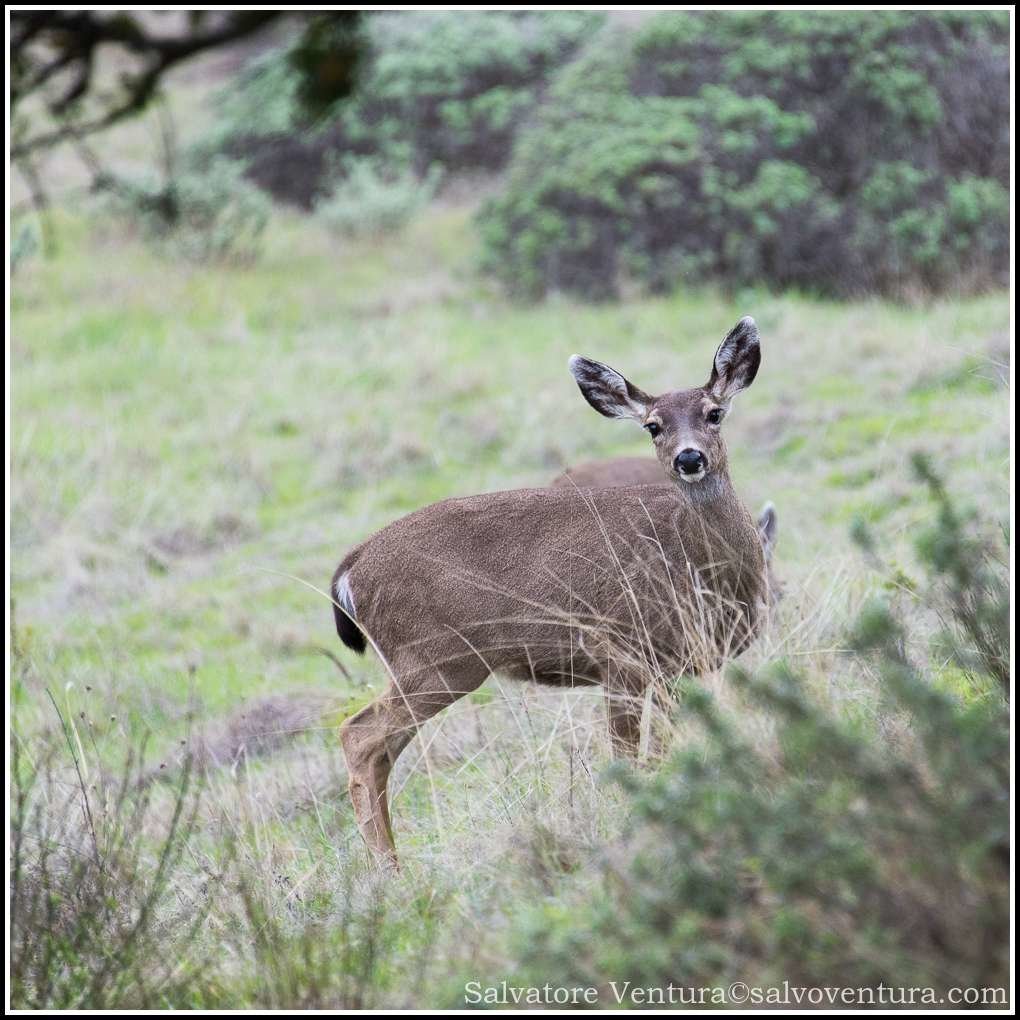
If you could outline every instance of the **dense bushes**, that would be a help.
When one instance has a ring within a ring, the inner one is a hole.
[[[600,14],[570,11],[535,13],[384,13],[365,20],[368,56],[354,97],[312,121],[301,94],[302,77],[289,50],[275,51],[249,68],[223,97],[215,145],[249,161],[249,176],[277,197],[308,207],[330,187],[331,156],[369,155],[412,167],[422,176],[432,167],[495,169],[506,162],[516,128],[537,104],[549,72],[571,56],[583,40],[593,35],[603,20]]]
[[[925,581],[895,571],[886,598],[867,605],[847,645],[862,671],[875,675],[887,700],[880,725],[820,706],[797,671],[781,664],[759,677],[736,677],[748,712],[775,720],[775,741],[744,737],[738,720],[693,683],[685,693],[682,708],[701,724],[703,743],[687,748],[654,778],[622,774],[635,811],[626,843],[607,852],[598,895],[578,911],[536,909],[520,934],[523,979],[537,985],[554,974],[556,984],[700,987],[721,992],[733,980],[759,986],[914,987],[945,995],[950,987],[1006,990],[1009,976],[1009,599],[1007,566],[995,546],[973,532],[922,461],[918,466],[934,497],[934,522],[917,540]],[[936,622],[933,653],[906,626],[903,602],[923,606]]]
[[[354,96],[324,110],[307,102],[297,47],[276,49],[250,66],[222,96],[219,121],[206,149],[244,160],[248,178],[276,197],[310,209],[344,191],[346,168],[372,166],[379,183],[408,185],[406,167],[421,179],[434,170],[499,170],[511,159],[506,185],[481,216],[486,265],[517,296],[532,298],[562,290],[591,299],[611,297],[627,279],[653,291],[707,279],[735,286],[760,283],[843,296],[975,289],[1004,281],[1008,270],[1009,65],[1007,17],[995,13],[874,11],[865,13],[757,12],[665,13],[647,19],[632,29],[590,12],[382,13],[363,20],[365,56]]]
[[[840,294],[971,287],[1005,279],[1008,263],[1008,19],[998,14],[890,12],[846,13],[728,13],[660,14],[632,33],[610,32],[562,74],[532,128],[520,134],[505,191],[490,204],[482,219],[489,267],[519,296],[564,289],[590,298],[611,297],[624,277],[661,290],[683,280],[717,279],[733,285],[761,282]]]

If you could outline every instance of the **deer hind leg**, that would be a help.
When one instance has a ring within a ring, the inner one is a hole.
[[[350,796],[356,820],[362,836],[375,857],[383,864],[394,868],[398,866],[388,805],[387,782],[394,764],[421,724],[464,695],[480,686],[490,671],[475,660],[441,670],[431,670],[427,675],[413,674],[402,680],[394,680],[384,694],[343,723],[340,729],[340,738],[348,768]]]
[[[388,692],[341,724],[340,736],[349,776],[349,791],[356,820],[362,836],[373,854],[384,863],[393,866],[397,864],[387,802],[387,781],[393,764],[415,732],[416,723],[401,703]]]

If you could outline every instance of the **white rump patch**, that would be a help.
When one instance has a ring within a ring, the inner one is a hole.
[[[341,608],[352,620],[356,618],[355,613],[355,601],[349,577],[349,571],[346,571],[337,579],[335,587],[336,600]]]

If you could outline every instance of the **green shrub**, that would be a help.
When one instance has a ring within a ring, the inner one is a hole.
[[[190,160],[185,168],[165,183],[150,178],[137,181],[119,180],[109,189],[114,210],[137,226],[144,237],[178,257],[197,262],[220,261],[250,261],[257,256],[269,215],[269,202],[259,190],[244,179],[244,164],[220,156],[208,160]]]
[[[499,167],[508,157],[513,134],[521,120],[534,107],[549,71],[573,54],[580,42],[589,37],[602,21],[602,15],[565,11],[527,14],[494,12],[466,17],[458,12],[382,15],[371,21],[369,28],[376,54],[370,71],[353,103],[352,117],[359,131],[372,136],[381,147],[407,145],[420,172],[435,163],[450,167]]]
[[[337,157],[372,156],[400,166],[410,164],[421,177],[437,165],[447,170],[499,168],[507,161],[516,130],[538,103],[550,72],[567,60],[602,25],[602,14],[563,11],[506,13],[408,12],[375,14],[364,20],[368,55],[354,97],[313,118],[301,96],[302,77],[292,50],[284,48],[265,56],[245,70],[222,96],[219,122],[209,144],[249,161],[249,177],[277,197],[310,208],[329,185],[330,164]]]
[[[481,219],[487,265],[514,293],[531,298],[558,289],[590,298],[611,297],[624,277],[635,279],[653,291],[669,288],[681,280],[798,287],[834,294],[966,288],[1004,281],[1008,266],[1008,21],[998,15],[902,12],[838,13],[715,13],[659,14],[631,33],[609,32],[563,72],[533,122],[517,138],[506,189],[488,205]]]
[[[330,193],[316,204],[315,213],[333,231],[344,236],[379,235],[399,231],[433,197],[439,180],[439,171],[436,167],[422,181],[408,169],[401,172],[388,170],[370,157],[348,160],[342,178]]]
[[[522,982],[608,987],[608,982],[723,989],[732,980],[763,986],[925,987],[943,996],[951,987],[1006,990],[1009,976],[1009,848],[1008,571],[993,542],[981,536],[951,504],[924,461],[917,464],[934,497],[935,519],[916,542],[925,581],[907,584],[899,572],[886,598],[867,605],[847,643],[861,667],[879,677],[886,702],[880,728],[839,716],[810,696],[804,678],[782,662],[758,676],[735,675],[742,711],[773,719],[775,740],[743,736],[738,716],[724,710],[694,682],[684,692],[683,711],[699,722],[703,740],[687,748],[650,779],[625,770],[618,775],[634,806],[625,842],[607,851],[595,895],[584,905],[535,908],[516,934]],[[906,627],[898,601],[923,602],[939,625],[933,651]],[[966,698],[936,682],[948,654],[969,677]]]

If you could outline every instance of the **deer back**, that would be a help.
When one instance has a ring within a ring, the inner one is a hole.
[[[695,499],[673,486],[592,490],[523,490],[446,500],[402,518],[357,547],[341,564],[336,576],[350,597],[352,613],[385,659],[411,660],[430,667],[476,655],[492,668],[520,678],[551,682],[597,682],[600,662],[609,653],[686,669],[709,669],[720,657],[737,652],[753,635],[765,587],[763,555],[752,520],[728,487],[713,500]]]

